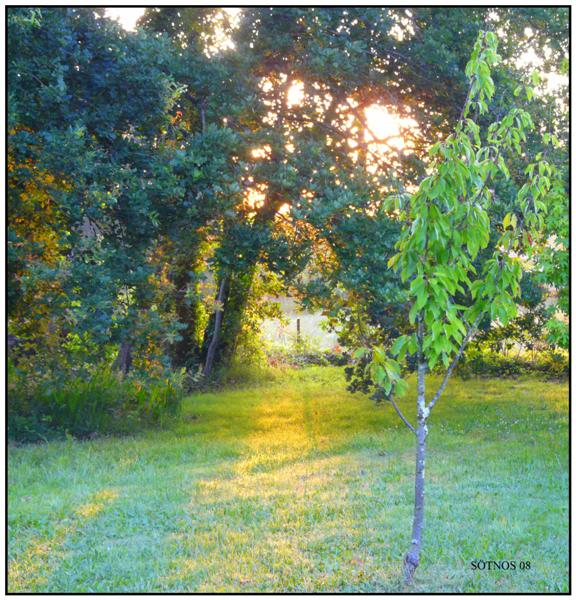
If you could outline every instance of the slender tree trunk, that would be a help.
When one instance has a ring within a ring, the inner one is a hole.
[[[210,370],[219,365],[226,365],[232,358],[236,349],[242,325],[242,320],[248,300],[256,267],[252,267],[246,272],[233,274],[228,276],[223,295],[223,312],[218,327],[219,331],[215,342],[217,312],[212,314],[205,332],[204,342],[202,346],[202,355],[204,364],[208,365],[208,353],[213,347]]]
[[[200,309],[198,300],[188,298],[187,293],[189,286],[199,286],[189,275],[188,270],[192,268],[193,263],[189,266],[181,268],[174,280],[176,289],[174,297],[174,305],[176,314],[179,322],[187,326],[179,332],[181,337],[179,341],[175,342],[172,348],[173,364],[177,367],[189,367],[198,359],[199,351],[199,344],[198,335]]]
[[[221,280],[217,297],[218,306],[216,310],[215,315],[213,334],[207,352],[203,372],[203,377],[208,377],[211,373],[213,368],[216,351],[218,346],[222,321],[224,310],[224,302],[227,284],[228,282],[228,276],[223,276]]]
[[[415,496],[412,535],[410,548],[404,559],[404,578],[407,585],[412,583],[414,573],[419,564],[422,541],[422,535],[424,520],[424,496],[425,474],[426,440],[428,432],[427,421],[429,411],[426,407],[425,392],[425,379],[426,363],[420,361],[418,365],[418,424],[416,432],[417,437],[415,479]]]
[[[204,364],[204,373],[210,373],[216,366],[229,364],[236,351],[242,327],[242,321],[249,298],[262,249],[262,242],[256,240],[243,260],[243,267],[237,270],[233,269],[228,276],[223,296],[223,313],[217,323],[218,313],[213,313],[204,332],[201,354]],[[257,215],[255,221],[255,230],[265,231],[273,226],[275,216],[284,200],[284,196],[280,196],[269,188],[267,201]]]
[[[132,361],[132,345],[128,340],[123,340],[121,344],[119,349],[118,354],[113,364],[113,369],[121,372],[123,376],[127,375],[131,367]]]
[[[209,373],[215,366],[226,365],[230,362],[236,351],[242,327],[242,321],[263,247],[263,243],[255,238],[253,245],[244,257],[242,268],[232,269],[227,278],[226,290],[223,296],[223,314],[220,323],[216,326],[217,313],[212,315],[205,330],[201,353],[202,358],[205,366],[204,371]],[[256,216],[254,224],[254,231],[265,233],[273,226],[275,216],[285,200],[285,195],[271,187],[268,189],[267,200]],[[277,160],[273,151],[271,160]],[[224,239],[226,242],[226,226]]]
[[[254,265],[246,271],[241,273],[237,273],[230,278],[229,287],[226,303],[226,314],[222,326],[222,336],[218,359],[223,364],[227,364],[232,360],[237,348],[242,327],[243,319],[248,302],[256,270],[256,266]]]

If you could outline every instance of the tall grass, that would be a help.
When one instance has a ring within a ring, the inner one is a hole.
[[[126,433],[143,426],[162,423],[163,419],[178,412],[183,393],[181,377],[174,375],[151,379],[135,376],[124,378],[109,370],[100,370],[84,376],[72,375],[68,378],[63,375],[52,378],[46,377],[36,379],[29,374],[12,367],[9,371],[8,402],[8,433],[10,439],[22,442],[38,441],[65,435],[81,438],[91,437],[100,433]]]

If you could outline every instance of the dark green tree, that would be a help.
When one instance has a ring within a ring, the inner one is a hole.
[[[127,33],[103,17],[103,11],[71,8],[44,9],[10,8],[8,48],[10,182],[9,191],[9,284],[11,324],[14,333],[30,337],[39,332],[59,332],[57,350],[71,337],[83,339],[87,356],[102,358],[111,342],[122,347],[116,365],[125,372],[130,366],[130,347],[135,337],[137,323],[155,311],[148,301],[148,279],[152,271],[147,258],[158,232],[156,199],[150,181],[157,164],[165,158],[158,150],[170,122],[169,110],[181,90],[169,74],[169,48],[161,41]],[[50,218],[33,231],[25,231],[27,203],[33,202],[38,210],[45,205]],[[45,239],[51,240],[50,257],[41,248]],[[39,248],[40,255],[26,253],[30,245]],[[38,298],[34,290],[50,290]],[[24,304],[33,297],[34,304]]]

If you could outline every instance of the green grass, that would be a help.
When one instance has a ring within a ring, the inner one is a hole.
[[[14,592],[222,592],[327,591],[380,592],[401,591],[400,565],[411,535],[414,439],[389,406],[376,407],[369,399],[348,394],[339,368],[311,368],[285,374],[258,386],[192,396],[185,401],[182,418],[168,430],[143,433],[130,438],[61,442],[9,449],[9,591]],[[568,588],[568,385],[537,381],[453,380],[432,415],[429,440],[424,551],[412,591],[443,592],[565,592]],[[530,571],[472,571],[471,560],[530,560]],[[413,420],[414,384],[401,404]],[[431,392],[439,382],[432,379]]]

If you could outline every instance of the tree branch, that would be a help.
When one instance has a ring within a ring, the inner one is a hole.
[[[475,332],[476,328],[485,312],[483,310],[477,317],[469,329],[462,342],[456,355],[447,370],[441,383],[434,396],[428,405],[428,411],[431,411],[444,390],[451,375],[458,362],[461,357],[466,346]]]
[[[392,404],[398,415],[407,427],[415,434],[416,434],[416,430],[404,416],[395,402],[392,396],[388,399]]]

